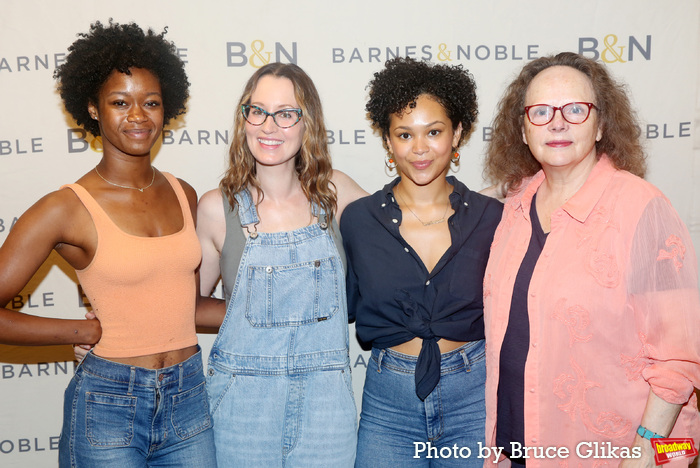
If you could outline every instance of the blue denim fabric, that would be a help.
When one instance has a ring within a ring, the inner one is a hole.
[[[320,222],[294,231],[271,233],[256,233],[247,239],[236,278],[222,278],[231,292],[225,319],[211,350],[207,380],[219,465],[230,467],[352,467],[354,462],[357,417],[350,379],[347,313],[343,267],[338,251],[328,231],[329,227]],[[255,224],[258,216],[248,193],[237,194],[242,225]]]
[[[438,384],[425,400],[421,401],[415,393],[414,373],[417,357],[405,355],[392,350],[373,348],[367,369],[359,428],[356,467],[362,468],[431,467],[482,467],[484,460],[478,457],[478,442],[485,442],[485,351],[484,340],[470,342],[455,350],[441,355],[441,376]]]
[[[95,468],[192,467],[216,467],[214,440],[200,351],[188,359],[174,366],[155,370],[126,365],[103,359],[89,353],[78,367],[65,393],[63,426],[59,446],[59,467]]]

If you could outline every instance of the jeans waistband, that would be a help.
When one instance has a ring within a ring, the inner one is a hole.
[[[459,371],[465,368],[469,369],[474,362],[485,359],[485,340],[468,342],[452,351],[441,354],[441,375]],[[372,348],[371,357],[376,363],[379,371],[384,367],[397,371],[405,373],[414,373],[418,357],[419,356],[407,355],[388,348],[381,349],[377,348]]]
[[[201,349],[198,345],[198,351],[186,360],[169,367],[158,369],[150,369],[116,362],[96,356],[92,352],[88,353],[80,364],[78,369],[97,377],[119,383],[129,384],[130,387],[139,386],[158,388],[174,384],[182,386],[184,381],[193,375],[203,374],[203,367],[201,355]]]

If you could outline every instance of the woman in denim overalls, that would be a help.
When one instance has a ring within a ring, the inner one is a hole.
[[[347,176],[331,169],[320,100],[311,79],[297,65],[274,63],[259,69],[248,81],[237,110],[228,170],[218,189],[207,193],[200,199],[198,231],[204,255],[201,270],[202,291],[211,291],[221,273],[228,309],[210,355],[208,381],[218,459],[221,466],[350,467],[354,462],[356,438],[356,412],[350,377],[347,316],[342,247],[338,240],[337,221],[345,205],[365,193]]]

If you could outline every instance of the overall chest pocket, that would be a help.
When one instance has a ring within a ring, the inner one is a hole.
[[[331,318],[339,308],[339,287],[337,279],[338,262],[336,258],[330,257],[296,264],[277,266],[272,265],[248,266],[247,273],[249,286],[246,303],[246,318],[253,327],[276,327],[295,326],[319,322]]]

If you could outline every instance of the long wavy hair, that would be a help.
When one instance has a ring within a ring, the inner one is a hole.
[[[256,205],[263,201],[264,195],[256,175],[256,161],[247,144],[245,129],[246,122],[241,111],[241,105],[250,104],[251,97],[260,79],[267,75],[286,78],[292,82],[296,101],[301,109],[305,128],[300,149],[295,158],[295,169],[303,191],[309,201],[324,209],[331,221],[337,206],[337,197],[332,180],[332,164],[327,142],[327,136],[320,98],[316,88],[309,76],[298,65],[275,62],[265,65],[256,71],[247,82],[235,111],[233,135],[229,151],[228,167],[219,185],[233,209],[238,205],[233,195],[248,187],[254,187],[259,195]]]
[[[598,110],[598,123],[602,129],[602,139],[596,143],[597,156],[607,154],[616,169],[626,170],[643,178],[646,172],[646,156],[640,140],[640,132],[636,115],[632,107],[624,86],[614,80],[603,65],[595,61],[572,52],[563,52],[556,55],[539,58],[525,65],[517,77],[507,88],[498,106],[493,126],[492,138],[487,149],[484,173],[486,179],[501,186],[504,195],[511,189],[517,189],[524,178],[535,175],[542,167],[531,153],[529,147],[523,143],[522,137],[525,115],[524,109],[526,92],[531,82],[541,71],[554,66],[567,66],[579,71],[588,77],[593,87],[595,103]]]

